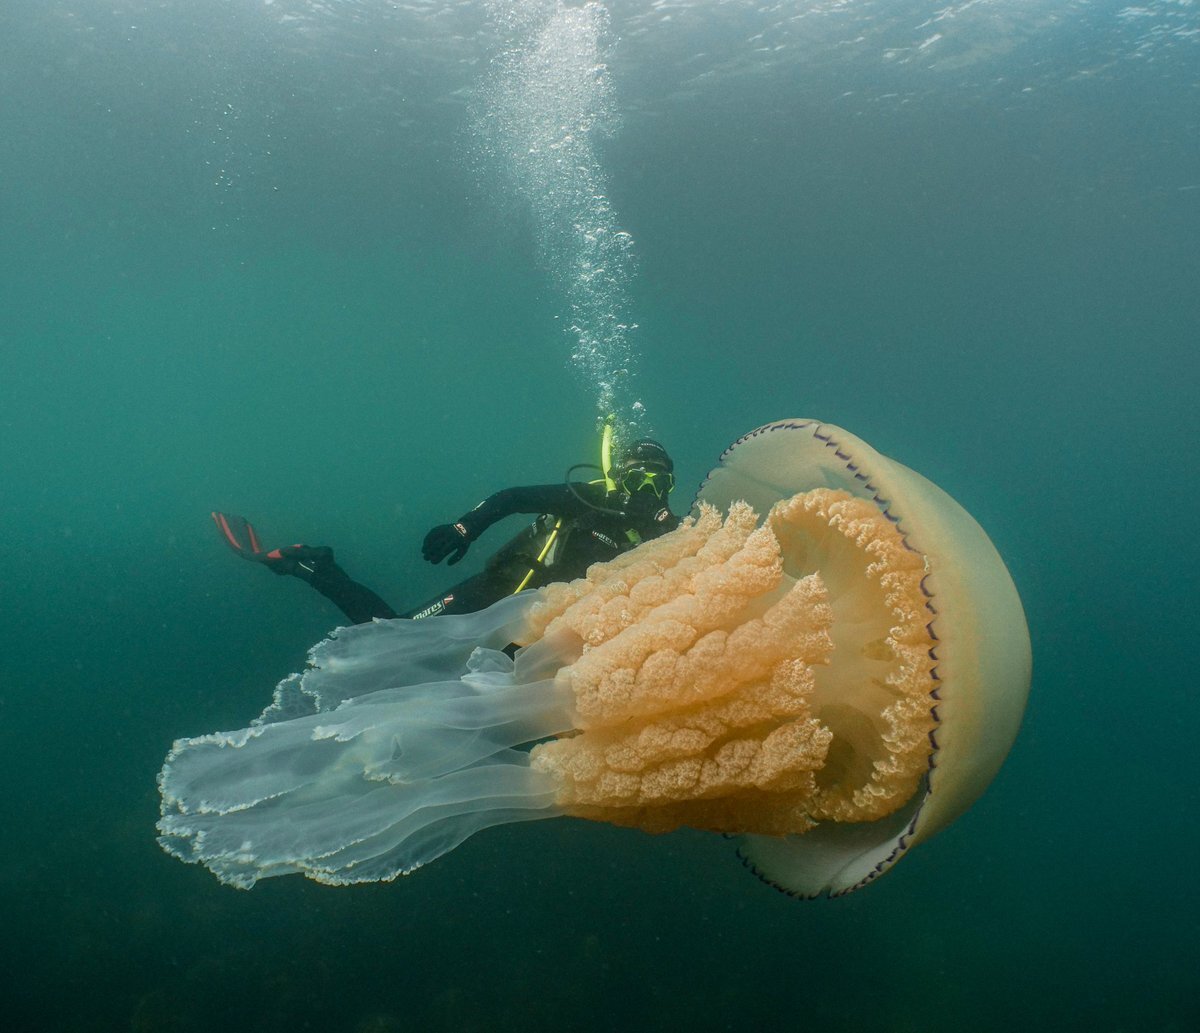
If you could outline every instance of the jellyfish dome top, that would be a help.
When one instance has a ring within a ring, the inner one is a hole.
[[[798,418],[762,426],[733,443],[701,486],[691,516],[677,530],[590,570],[582,580],[515,595],[473,615],[386,621],[340,629],[310,652],[308,669],[281,682],[269,707],[246,729],[176,741],[161,773],[160,844],[173,855],[208,866],[225,883],[249,889],[260,878],[298,872],[330,885],[386,880],[415,870],[492,824],[568,815],[661,833],[685,826],[741,836],[741,858],[763,879],[794,895],[840,894],[867,884],[969,807],[995,775],[1016,736],[1030,683],[1030,647],[1021,602],[1000,556],[978,524],[942,490],[840,428]]]

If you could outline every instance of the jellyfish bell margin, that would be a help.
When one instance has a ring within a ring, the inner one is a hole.
[[[587,578],[512,597],[476,614],[419,621],[381,621],[340,630],[310,652],[310,670],[281,682],[271,706],[248,729],[178,741],[161,772],[160,844],[183,860],[206,864],[222,881],[248,889],[260,878],[296,872],[329,884],[387,880],[426,864],[489,825],[568,814],[661,833],[684,825],[742,836],[742,859],[763,879],[796,896],[844,893],[870,881],[968,807],[993,777],[1016,734],[1029,684],[1029,642],[1021,607],[1007,572],[983,531],[947,494],[842,430],[810,420],[787,420],[761,427],[733,443],[701,486],[691,518],[676,531],[588,571]],[[521,645],[513,662],[502,650],[509,641]]]

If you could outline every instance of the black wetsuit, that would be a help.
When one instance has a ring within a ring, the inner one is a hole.
[[[591,564],[611,559],[644,540],[655,538],[679,526],[679,519],[666,504],[647,491],[631,497],[616,493],[606,494],[603,484],[561,484],[509,488],[492,495],[456,521],[466,532],[465,541],[473,542],[493,524],[513,514],[536,514],[538,518],[488,559],[484,570],[408,611],[399,614],[374,592],[353,580],[333,562],[331,551],[326,562],[316,562],[305,580],[334,603],[355,624],[376,618],[420,618],[442,614],[457,614],[478,611],[519,589],[581,578]],[[538,559],[553,534],[543,560]]]

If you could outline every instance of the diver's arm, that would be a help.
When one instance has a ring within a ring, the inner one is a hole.
[[[464,529],[469,540],[474,540],[495,523],[514,514],[549,514],[569,518],[582,515],[589,507],[564,483],[516,487],[501,490],[481,502],[472,510],[461,516],[457,522]],[[585,499],[597,494],[596,487],[588,484],[575,484],[574,487]]]
[[[424,558],[434,564],[448,558],[448,565],[454,565],[462,559],[471,543],[495,523],[511,515],[548,513],[567,518],[575,517],[587,511],[589,505],[579,497],[600,499],[603,495],[603,486],[587,484],[560,484],[506,488],[490,496],[452,524],[438,525],[427,534],[422,549]]]

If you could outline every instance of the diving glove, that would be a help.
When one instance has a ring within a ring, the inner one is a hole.
[[[430,563],[436,564],[449,557],[447,565],[452,567],[463,558],[468,550],[472,538],[466,527],[460,523],[439,525],[429,531],[424,540],[422,548],[423,557]]]

